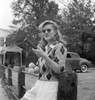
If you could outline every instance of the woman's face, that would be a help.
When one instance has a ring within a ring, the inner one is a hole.
[[[54,37],[54,36],[56,33],[55,29],[54,29],[52,24],[48,24],[46,25],[45,25],[42,31],[42,34],[45,40],[48,41],[52,40]]]

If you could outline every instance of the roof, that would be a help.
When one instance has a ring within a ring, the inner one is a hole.
[[[21,53],[23,49],[15,45],[11,45],[13,46],[8,46],[3,48],[1,51],[2,55],[3,54],[7,52],[17,52]]]
[[[1,29],[0,27],[0,37],[4,37],[8,36],[8,35],[13,33],[14,32],[10,29],[11,30],[7,29]]]
[[[5,47],[1,47],[0,45],[0,53],[1,55],[1,50]]]

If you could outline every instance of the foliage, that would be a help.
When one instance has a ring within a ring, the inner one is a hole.
[[[10,40],[12,44],[15,44],[21,47],[22,49],[23,47],[24,52],[29,52],[27,53],[33,56],[33,51],[31,54],[31,47],[24,43],[23,41],[25,37],[27,37],[35,44],[33,45],[37,45],[39,41],[40,37],[38,36],[38,32],[39,32],[37,28],[39,24],[43,21],[47,19],[54,20],[61,17],[58,17],[58,13],[59,9],[58,8],[58,4],[56,4],[56,3],[52,1],[50,2],[47,0],[16,0],[18,1],[14,1],[11,6],[13,11],[14,18],[13,23],[14,26],[18,26],[19,24],[20,28],[16,31],[12,35],[8,37],[8,43]],[[12,40],[10,39],[12,36]],[[9,42],[8,44],[10,44]],[[15,42],[12,42],[13,41]]]
[[[25,55],[27,51],[28,52],[28,56],[30,60],[31,58],[30,56],[32,55],[32,60],[33,58],[33,52],[31,51],[31,47],[27,45],[23,42],[23,40],[26,36],[36,45],[37,45],[40,38],[38,35],[39,30],[38,32],[37,28],[40,23],[45,20],[48,19],[56,21],[60,26],[61,33],[64,35],[65,35],[65,39],[66,39],[68,44],[67,47],[69,51],[73,51],[79,53],[80,55],[81,56],[88,59],[92,61],[92,62],[95,61],[95,22],[95,3],[91,3],[93,2],[90,0],[74,0],[67,5],[65,6],[67,7],[63,8],[62,13],[60,10],[60,16],[59,13],[58,4],[52,1],[50,2],[47,0],[17,0],[12,3],[12,7],[14,16],[13,24],[16,26],[20,26],[21,27],[10,36],[9,37],[8,43],[11,44],[15,44],[23,48],[24,49],[24,53]],[[59,1],[64,1],[65,0],[61,0]],[[65,2],[61,2],[63,3]]]
[[[95,60],[94,52],[93,53],[92,50],[92,46],[94,51],[95,50],[95,45],[94,47],[95,41],[93,38],[95,38],[95,30],[93,30],[95,23],[95,16],[94,18],[95,10],[95,3],[92,3],[91,0],[74,0],[73,2],[69,3],[68,7],[64,9],[63,8],[64,23],[65,21],[64,29],[64,33],[67,35],[68,39],[67,38],[68,42],[68,46],[67,46],[70,51],[78,52],[81,56],[86,58],[92,60],[93,57]],[[89,52],[92,52],[92,54],[93,55],[89,55]]]
[[[13,12],[15,17],[19,19],[16,20],[16,19],[12,22],[15,24],[20,23],[24,25],[24,26],[27,25],[32,25],[32,29],[33,28],[36,26],[37,25],[35,24],[40,25],[38,24],[46,19],[52,19],[56,18],[56,16],[58,12],[59,8],[58,10],[58,4],[55,4],[52,0],[52,2],[47,1],[49,0],[18,0],[17,2],[13,2],[12,7],[12,8],[14,12]]]

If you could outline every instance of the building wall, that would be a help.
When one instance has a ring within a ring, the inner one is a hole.
[[[0,64],[2,64],[2,55],[0,55]]]
[[[0,28],[0,62],[2,65],[3,59],[2,60],[1,50],[5,47],[6,47],[5,41],[6,43],[6,38],[9,34],[13,33],[9,30],[3,29]]]
[[[6,38],[10,33],[11,35],[11,31],[10,30],[0,29],[0,49],[1,49],[6,46],[5,41],[6,43]]]

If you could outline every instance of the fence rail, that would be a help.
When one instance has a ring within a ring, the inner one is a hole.
[[[0,76],[2,79],[2,85],[3,85],[5,90],[8,94],[9,99],[12,100],[18,100],[23,97],[23,96],[27,90],[31,88],[35,83],[37,79],[38,75],[36,74],[31,74],[26,71],[25,72],[25,67],[21,66],[23,67],[20,66],[18,69],[10,68],[10,66],[7,67],[3,65],[0,65]]]

